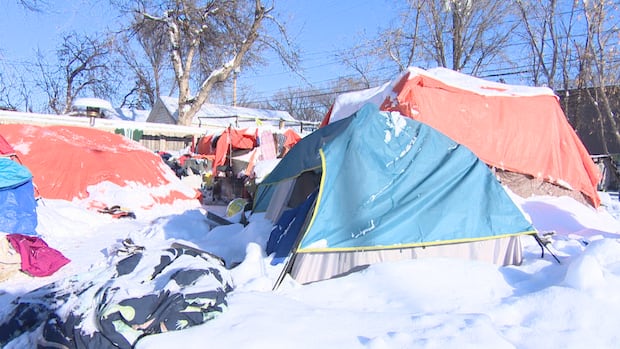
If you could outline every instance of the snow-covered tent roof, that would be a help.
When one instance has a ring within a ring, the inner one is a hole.
[[[311,282],[347,273],[361,266],[383,261],[428,256],[483,260],[502,265],[520,263],[520,244],[509,240],[514,236],[531,233],[534,229],[516,206],[486,165],[467,148],[427,125],[395,112],[381,112],[376,105],[368,104],[348,118],[331,123],[300,140],[258,186],[252,212],[262,212],[276,223],[266,247],[267,256],[275,252],[272,264],[282,262],[289,258],[291,276],[301,283]],[[292,248],[295,256],[289,256]]]
[[[559,195],[568,195],[597,207],[601,203],[597,191],[600,173],[583,144],[566,118],[556,95],[548,88],[505,84],[485,80],[444,68],[423,69],[412,67],[395,79],[379,87],[343,94],[338,97],[323,121],[324,125],[349,117],[367,103],[379,106],[381,110],[395,111],[433,127],[471,150],[487,164],[500,171],[520,174],[528,178],[553,184],[550,188],[546,186],[539,194],[555,192],[556,188],[562,189]],[[543,187],[539,184],[523,186],[521,191],[515,182],[511,189],[521,195],[528,196],[535,190]]]

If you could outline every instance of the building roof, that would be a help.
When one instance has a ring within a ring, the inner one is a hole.
[[[243,126],[238,123],[255,123],[257,119],[277,126],[280,121],[298,123],[288,112],[284,111],[264,109],[257,109],[205,103],[194,117],[192,124],[202,126],[215,126],[226,127],[232,124],[238,126]],[[174,119],[178,121],[178,99],[174,97],[160,96],[159,98]]]

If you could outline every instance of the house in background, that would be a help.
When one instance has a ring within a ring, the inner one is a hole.
[[[598,166],[602,176],[597,189],[603,191],[618,191],[620,187],[620,143],[613,132],[614,128],[609,120],[604,117],[600,121],[596,107],[590,99],[588,93],[597,96],[597,91],[591,87],[590,90],[576,89],[565,91],[557,91],[563,109],[570,123],[573,127],[594,161]],[[612,113],[618,124],[617,117],[620,112],[620,86],[607,86],[606,91]]]
[[[568,93],[559,90],[557,94],[560,98],[560,102],[569,121],[591,155],[620,154],[620,144],[613,133],[613,128],[608,119],[604,119],[603,125],[600,124],[595,106],[589,99],[585,90],[568,90]],[[616,123],[620,122],[617,118],[620,112],[620,86],[608,86],[607,92],[612,112],[616,118]],[[597,91],[591,90],[592,95]],[[600,132],[602,127],[605,133]]]
[[[87,117],[91,116],[113,120],[131,121],[140,122],[146,122],[151,110],[142,110],[124,107],[122,108],[114,108],[109,101],[97,98],[88,98],[78,98],[74,100],[69,115],[81,117]]]
[[[235,128],[244,128],[257,126],[257,120],[264,125],[269,125],[279,128],[291,128],[299,130],[305,130],[307,126],[312,126],[317,127],[316,123],[304,122],[295,119],[286,111],[259,109],[205,103],[194,117],[192,121],[192,126],[203,128],[225,128],[231,126]],[[177,124],[178,120],[178,99],[174,97],[160,96],[157,100],[146,121],[148,122],[168,124]]]

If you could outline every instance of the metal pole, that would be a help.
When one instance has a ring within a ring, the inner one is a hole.
[[[235,70],[233,73],[233,106],[236,107],[237,105],[237,99],[236,95],[237,89],[237,73]]]

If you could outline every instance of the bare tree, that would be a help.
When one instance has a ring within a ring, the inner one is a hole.
[[[314,122],[319,121],[323,118],[327,109],[323,97],[329,94],[323,91],[304,88],[288,88],[287,90],[278,92],[275,96],[271,98],[270,102],[266,105],[260,106],[278,110],[282,110],[286,111],[298,120],[303,121],[310,121]]]
[[[121,106],[130,106],[142,109],[152,108],[158,96],[162,94],[161,90],[165,80],[165,69],[167,65],[168,53],[168,42],[166,35],[165,27],[154,21],[134,21],[131,29],[125,31],[125,35],[120,35],[120,40],[117,40],[117,49],[125,66],[133,76],[127,80],[134,80],[131,89],[122,99]],[[139,45],[139,51],[131,47],[134,40]]]
[[[14,88],[13,87],[15,93],[18,97],[16,98],[19,100],[19,104],[23,106],[25,111],[33,112],[34,106],[32,98],[32,88],[30,84],[26,81],[26,77],[21,76],[17,79],[18,81]],[[14,108],[17,109],[17,107]]]
[[[510,43],[512,31],[518,23],[509,20],[513,14],[510,2],[491,0],[406,0],[407,6],[402,8],[399,21],[394,21],[393,25],[382,31],[376,38],[372,38],[353,50],[347,49],[345,54],[340,56],[343,62],[357,71],[368,81],[372,81],[372,74],[363,74],[359,68],[361,60],[371,57],[385,63],[374,66],[394,66],[388,75],[401,72],[411,66],[429,67],[434,66],[441,66],[475,75],[484,69],[500,61],[505,62],[509,59],[505,49]],[[365,70],[372,72],[375,68]],[[380,69],[384,74],[386,69]]]
[[[531,50],[532,83],[537,86],[543,83],[553,88],[558,68],[561,47],[559,44],[558,33],[556,30],[556,13],[558,4],[556,0],[543,1],[515,0],[525,32],[525,37]]]
[[[336,53],[336,59],[353,70],[368,87],[371,87],[373,82],[377,80],[378,76],[387,71],[387,75],[392,75],[395,71],[400,73],[415,64],[421,64],[422,60],[419,48],[422,44],[420,31],[422,23],[422,7],[426,1],[402,1],[408,4],[403,9],[394,25],[380,30],[374,35],[363,32],[359,36],[358,43],[352,47],[347,47]]]
[[[341,62],[352,69],[358,75],[360,80],[366,88],[370,88],[374,79],[374,75],[377,71],[376,66],[377,61],[376,56],[381,55],[382,49],[374,47],[372,42],[364,42],[366,43],[359,44],[351,48],[336,53],[336,58]],[[389,53],[389,48],[387,48],[387,49]]]
[[[283,110],[287,111],[297,119],[303,121],[320,122],[333,104],[337,95],[347,92],[364,89],[368,87],[364,80],[349,78],[340,78],[332,83],[328,88],[291,88],[277,93],[266,106],[272,109]]]
[[[58,114],[65,114],[69,112],[74,98],[88,91],[91,94],[103,98],[108,98],[115,93],[114,83],[115,79],[108,60],[112,45],[110,40],[103,40],[86,36],[81,36],[75,33],[64,35],[63,41],[57,51],[59,63],[59,68],[49,65],[39,53],[37,65],[41,74],[37,81],[37,86],[43,90],[48,96],[48,108]]]
[[[139,21],[150,21],[158,23],[165,28],[167,43],[179,97],[179,124],[190,125],[194,116],[209,97],[212,90],[230,77],[233,72],[243,65],[250,66],[261,60],[261,51],[268,48],[276,50],[287,64],[294,66],[297,59],[294,50],[286,51],[290,45],[283,27],[271,15],[273,7],[266,8],[260,0],[240,0],[236,1],[218,0],[199,1],[195,0],[173,0],[151,3],[135,0],[133,4]],[[264,27],[267,22],[274,24],[284,40],[278,42],[265,34]],[[196,92],[191,92],[194,85]]]
[[[8,82],[4,74],[0,73],[0,110],[17,110],[17,105],[13,101],[13,95],[11,92],[13,84]]]
[[[572,4],[567,13],[561,16],[560,35],[556,44],[560,46],[559,50],[560,54],[561,76],[560,81],[561,87],[564,92],[564,99],[563,108],[566,115],[572,114],[569,108],[570,103],[568,98],[570,89],[574,87],[574,82],[576,79],[572,73],[574,70],[575,62],[579,62],[576,58],[573,41],[576,35],[574,35],[576,24],[578,6],[578,2],[574,1]],[[558,84],[551,85],[557,88]]]
[[[437,65],[476,75],[483,68],[487,67],[500,57],[504,52],[505,47],[510,40],[512,31],[518,24],[508,21],[511,9],[509,2],[490,0],[410,0],[418,5],[415,9],[422,12],[421,49],[424,51],[421,56],[431,58]]]
[[[62,102],[63,89],[62,78],[60,72],[57,68],[51,68],[46,62],[43,55],[40,51],[37,51],[37,62],[36,64],[39,69],[39,76],[36,81],[36,86],[44,92],[47,96],[47,103],[46,110],[50,110],[58,114],[62,114],[65,108]]]
[[[48,5],[47,1],[43,0],[18,0],[17,2],[22,6],[27,9],[34,12],[41,12],[43,7],[44,7]]]
[[[15,111],[19,110],[22,105],[25,109],[31,111],[32,107],[31,94],[30,86],[27,84],[25,75],[11,69],[6,69],[4,72],[0,72],[0,110],[11,110]]]
[[[620,133],[617,116],[613,112],[610,96],[619,82],[620,63],[616,56],[618,47],[617,38],[620,31],[615,14],[618,5],[612,1],[603,0],[591,2],[583,2],[583,10],[587,28],[586,39],[583,44],[576,43],[580,62],[579,83],[593,106],[597,116],[598,131],[603,142],[604,152],[609,152],[606,140],[607,131],[618,145],[620,142]]]

